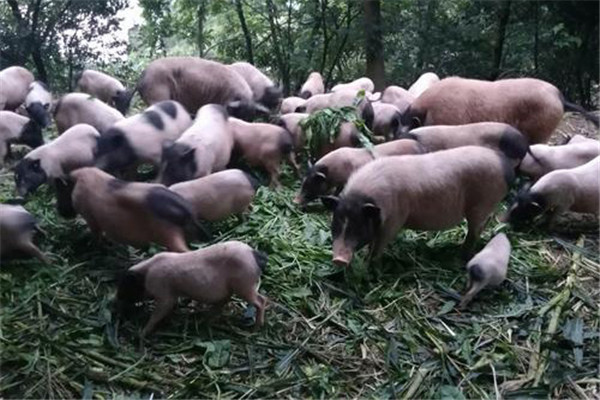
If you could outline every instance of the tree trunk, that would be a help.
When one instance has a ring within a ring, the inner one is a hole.
[[[205,0],[199,0],[199,4],[197,10],[197,21],[198,25],[197,40],[198,53],[199,57],[204,57],[204,24],[205,16],[206,4]]]
[[[32,58],[37,71],[37,79],[47,84],[51,84],[48,80],[47,72],[45,66],[44,59],[41,54],[40,43],[34,43],[32,51]]]
[[[323,34],[323,49],[320,68],[319,69],[322,73],[325,69],[329,45],[329,38],[327,32],[327,23],[326,19],[327,11],[327,0],[321,0],[321,26]],[[327,84],[329,82],[324,82]]]
[[[254,64],[252,43],[252,39],[249,31],[247,26],[243,10],[242,0],[235,0],[235,3],[238,16],[244,37],[246,50],[247,60],[249,63]]]
[[[539,1],[537,0],[534,3],[534,71],[537,75],[538,69],[539,44]]]
[[[333,71],[336,66],[341,58],[345,48],[349,34],[352,20],[351,9],[351,2],[347,2],[346,23],[346,27],[345,32],[340,45],[334,58],[331,64],[327,74],[325,78],[326,82],[330,81]]]
[[[500,75],[504,41],[505,41],[506,29],[509,20],[511,1],[509,0],[500,0],[498,4],[499,8],[499,18],[494,50],[494,55],[492,73],[490,77],[491,80],[495,80]]]
[[[314,8],[314,12],[312,14],[314,23],[311,31],[310,38],[310,42],[309,40],[310,45],[307,51],[308,52],[307,59],[307,65],[312,69],[312,61],[315,48],[317,48],[317,35],[320,28],[321,22],[321,18],[317,17],[316,15],[320,5],[320,0],[314,0],[313,4]]]
[[[365,43],[366,65],[366,75],[374,81],[376,91],[384,90],[385,82],[384,59],[384,54],[382,34],[382,27],[380,5],[380,0],[363,0],[364,9]]]
[[[417,67],[421,70],[417,71],[419,75],[426,69],[427,62],[429,61],[429,50],[431,46],[429,42],[430,34],[430,28],[434,22],[435,10],[437,6],[437,0],[430,0],[425,3],[426,8],[424,12],[421,12],[421,21],[419,30],[420,38],[420,44],[418,50]]]
[[[285,95],[287,95],[290,91],[289,68],[286,68],[282,53],[280,39],[281,41],[281,36],[279,33],[275,20],[277,15],[277,11],[272,0],[267,0],[267,14],[270,27],[272,46],[275,53],[275,59],[276,59]]]

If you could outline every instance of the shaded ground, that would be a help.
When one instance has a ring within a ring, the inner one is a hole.
[[[160,250],[154,246],[147,252],[94,239],[82,221],[63,221],[55,215],[51,194],[41,191],[25,207],[38,217],[46,234],[37,240],[54,262],[47,266],[34,261],[3,263],[0,275],[1,295],[1,395],[6,398],[123,397],[219,397],[368,397],[467,398],[496,397],[497,391],[506,397],[561,397],[576,398],[598,396],[598,373],[600,265],[597,233],[558,235],[535,231],[527,233],[514,232],[493,220],[483,234],[486,241],[499,230],[507,231],[513,247],[508,281],[497,290],[484,292],[465,313],[456,310],[457,294],[466,284],[459,246],[466,231],[465,226],[439,233],[402,232],[386,252],[381,264],[367,269],[359,257],[351,269],[341,272],[331,265],[329,217],[323,213],[303,214],[290,202],[299,183],[286,174],[285,188],[276,192],[261,187],[247,221],[240,225],[235,218],[214,227],[216,241],[240,239],[270,254],[269,263],[260,288],[272,301],[264,328],[257,333],[243,324],[244,305],[235,300],[215,319],[183,300],[172,316],[142,348],[136,337],[149,316],[150,306],[145,307],[132,321],[116,321],[110,311],[117,273]],[[0,201],[12,197],[12,173],[0,171]],[[562,132],[583,129],[568,116]]]

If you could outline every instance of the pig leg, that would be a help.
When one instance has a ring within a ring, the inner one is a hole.
[[[257,292],[256,287],[253,287],[245,293],[239,293],[240,297],[250,304],[255,306],[257,311],[256,318],[256,322],[255,327],[261,327],[264,323],[264,319],[265,309],[267,302],[267,297],[263,296]]]
[[[464,257],[468,258],[473,252],[475,248],[476,243],[480,236],[487,221],[487,214],[481,215],[484,213],[476,213],[473,215],[467,215],[468,228],[468,232],[464,242],[462,252]]]
[[[394,240],[398,232],[403,225],[406,219],[406,215],[400,215],[399,218],[400,223],[398,225],[389,222],[379,228],[379,231],[376,235],[375,239],[370,247],[369,258],[372,263],[373,258],[374,259],[378,258],[382,255],[383,251],[388,244]]]
[[[270,177],[270,185],[271,187],[276,189],[281,187],[281,185],[279,181],[279,175],[280,173],[278,164],[269,164],[271,165],[266,165],[266,169]]]
[[[49,264],[50,263],[47,257],[42,253],[38,247],[33,244],[30,240],[26,240],[28,241],[22,243],[20,247],[20,250],[34,257],[47,264]]]
[[[287,157],[287,160],[290,165],[293,169],[296,176],[300,178],[301,176],[300,172],[300,168],[295,158],[295,154],[294,152],[290,152]]]
[[[180,232],[167,236],[164,246],[170,251],[177,252],[181,253],[189,251],[189,247],[187,245],[183,232]]]
[[[150,319],[144,328],[141,335],[142,337],[146,337],[149,333],[153,332],[157,324],[167,316],[172,310],[175,305],[176,301],[176,297],[166,297],[164,298],[156,299],[156,305],[155,309],[152,314]]]
[[[485,283],[483,282],[475,282],[471,281],[470,289],[468,290],[462,298],[458,308],[462,309],[466,308],[467,304],[473,299],[475,295],[481,291],[485,285]]]

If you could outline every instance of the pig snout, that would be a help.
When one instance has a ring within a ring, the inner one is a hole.
[[[303,205],[305,201],[304,200],[303,196],[301,194],[297,194],[294,198],[293,201],[294,203],[299,205]]]
[[[336,266],[343,267],[347,267],[349,266],[353,256],[353,249],[345,244],[335,241],[333,248],[333,262]]]

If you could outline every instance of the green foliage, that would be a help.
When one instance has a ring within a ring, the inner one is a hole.
[[[365,125],[363,120],[358,115],[358,109],[354,106],[350,106],[339,108],[326,108],[313,113],[311,115],[300,122],[305,138],[305,144],[304,151],[307,158],[313,161],[318,158],[324,148],[333,143],[339,134],[342,123],[347,122],[352,123],[357,127],[359,135],[358,137],[362,146],[368,149],[372,149],[372,137],[371,133]]]

